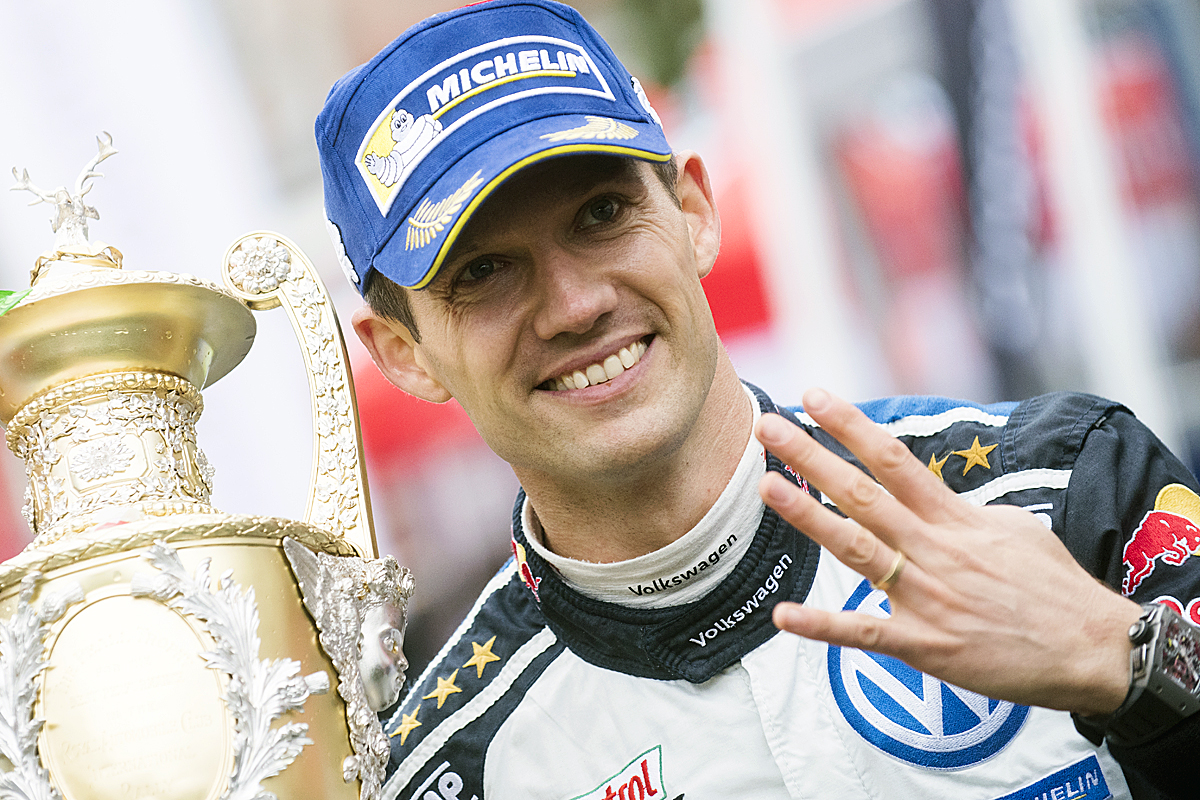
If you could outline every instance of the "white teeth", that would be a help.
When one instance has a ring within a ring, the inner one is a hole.
[[[639,362],[647,347],[643,342],[637,341],[627,347],[621,348],[618,352],[607,357],[601,362],[590,365],[584,370],[576,370],[558,377],[554,381],[554,390],[561,391],[585,388],[591,385],[596,385],[615,378]]]

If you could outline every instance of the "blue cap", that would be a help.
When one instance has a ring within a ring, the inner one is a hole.
[[[542,159],[573,153],[606,153],[662,162],[672,155],[660,122],[642,89],[595,30],[572,7],[546,0],[492,0],[431,17],[409,29],[369,62],[347,74],[334,85],[315,124],[323,178],[326,216],[344,270],[361,293],[373,269],[405,287],[421,288],[431,282],[470,215],[500,183],[519,170]]]

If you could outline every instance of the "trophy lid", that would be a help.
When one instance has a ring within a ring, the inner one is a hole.
[[[12,170],[18,182],[12,189],[30,191],[38,197],[30,205],[45,202],[56,205],[55,246],[36,260],[29,292],[9,311],[0,316],[0,423],[7,425],[19,409],[39,395],[66,382],[93,375],[127,371],[153,371],[175,375],[203,389],[240,364],[253,342],[257,326],[249,308],[222,287],[185,274],[122,270],[120,251],[104,243],[88,241],[87,219],[99,219],[97,210],[83,202],[98,163],[116,152],[107,133],[98,138],[99,152],[82,170],[72,192],[62,186],[49,193],[31,184],[27,171]]]

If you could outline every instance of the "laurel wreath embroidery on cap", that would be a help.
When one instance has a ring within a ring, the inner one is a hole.
[[[408,220],[409,227],[406,233],[406,251],[423,247],[436,238],[439,233],[447,226],[466,201],[483,181],[478,171],[457,190],[449,196],[437,203],[431,203],[428,198],[424,199],[413,214]]]
[[[555,142],[560,141],[584,139],[633,139],[639,134],[635,129],[614,119],[591,116],[587,116],[588,123],[583,126],[559,132],[542,135],[540,138]]]

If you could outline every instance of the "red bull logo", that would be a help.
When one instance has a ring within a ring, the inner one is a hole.
[[[1148,512],[1123,550],[1123,559],[1126,571],[1122,584],[1122,593],[1129,597],[1155,569],[1157,562],[1179,567],[1200,550],[1200,497],[1186,487],[1179,484],[1172,484],[1162,489],[1156,498],[1154,511]]]
[[[517,542],[514,537],[511,543],[519,574],[523,583],[528,587],[533,594],[536,601],[540,603],[538,588],[541,578],[534,576],[527,563],[525,550],[523,546]]]

